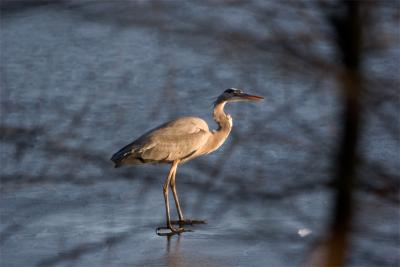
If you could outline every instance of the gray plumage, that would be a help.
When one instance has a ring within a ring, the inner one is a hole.
[[[160,163],[169,163],[179,159],[183,160],[188,158],[200,149],[206,142],[210,134],[207,124],[204,120],[194,117],[184,117],[166,123],[156,128],[149,131],[131,143],[124,147],[112,156],[111,160],[115,163],[115,167],[118,167],[127,164]]]

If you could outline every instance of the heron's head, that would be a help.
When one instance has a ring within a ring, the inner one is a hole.
[[[242,90],[233,88],[226,89],[217,99],[215,103],[216,104],[218,104],[224,102],[229,102],[248,101],[259,101],[263,99],[265,99],[264,98],[260,96],[252,95],[245,93]]]

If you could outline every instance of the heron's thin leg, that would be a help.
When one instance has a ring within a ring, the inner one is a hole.
[[[174,170],[176,169],[176,165],[177,164],[173,163],[170,170],[166,180],[163,187],[163,191],[165,203],[166,211],[166,219],[167,227],[169,227],[171,226],[170,219],[170,215],[169,196],[169,192],[168,188],[172,178]]]
[[[179,219],[179,221],[184,221],[184,220],[179,200],[176,189],[176,173],[177,167],[176,167],[172,175],[170,183],[170,186],[173,193],[173,195],[177,210]]]
[[[156,231],[158,235],[170,235],[184,232],[186,230],[182,228],[181,227],[177,229],[176,229],[172,226],[170,218],[170,210],[168,192],[169,187],[174,171],[176,171],[176,168],[179,162],[180,161],[174,161],[172,165],[166,180],[163,187],[163,191],[165,203],[166,211],[166,219],[167,227],[161,227],[157,228],[157,231]],[[162,229],[168,229],[172,232],[168,233],[161,233],[158,231]]]
[[[173,220],[172,219],[171,224],[177,224],[181,227],[184,225],[205,224],[207,222],[203,220],[193,220],[189,219],[185,220],[182,213],[178,196],[176,189],[176,175],[177,167],[176,167],[172,175],[170,183],[171,191],[172,189],[174,199],[176,206],[179,218],[179,220],[177,221]]]

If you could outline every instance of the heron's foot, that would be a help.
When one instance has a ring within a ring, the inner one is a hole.
[[[180,234],[184,232],[192,232],[192,230],[188,230],[181,227],[177,228],[175,228],[171,226],[168,226],[164,227],[158,227],[156,230],[157,235],[162,236],[171,236],[176,234]],[[165,230],[167,231],[162,231]]]
[[[187,219],[183,220],[173,220],[172,219],[171,224],[175,225],[179,225],[181,227],[184,225],[191,225],[200,224],[204,224],[208,223],[204,220],[198,220]]]

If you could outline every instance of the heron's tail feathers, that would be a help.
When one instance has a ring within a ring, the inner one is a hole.
[[[123,161],[129,157],[133,152],[133,148],[132,144],[130,144],[119,150],[119,151],[112,155],[111,160],[112,161],[116,164],[115,165],[114,167],[117,168],[123,165]]]
[[[111,158],[111,161],[113,161],[115,165],[114,167],[117,168],[121,166],[122,164],[122,162],[126,156],[129,156],[127,155],[121,154],[119,152],[115,153]]]
[[[143,164],[144,160],[140,157],[140,154],[137,146],[133,144],[129,144],[117,152],[111,157],[111,162],[112,160],[115,164],[114,168],[117,168],[123,165],[128,164]]]

